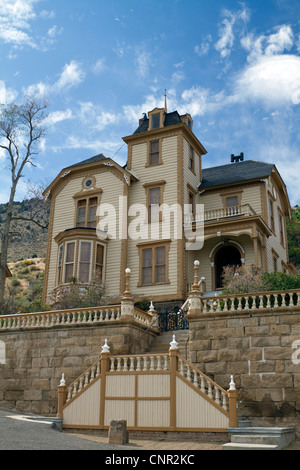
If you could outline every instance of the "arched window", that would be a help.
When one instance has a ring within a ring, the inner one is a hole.
[[[241,255],[239,250],[235,247],[231,245],[227,245],[229,246],[224,246],[219,249],[215,256],[214,264],[215,268],[215,288],[217,289],[222,288],[222,280],[223,268],[226,266],[241,266]]]

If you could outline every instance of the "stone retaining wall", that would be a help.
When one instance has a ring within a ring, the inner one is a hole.
[[[97,325],[79,325],[60,327],[23,329],[0,331],[0,341],[5,342],[6,357],[5,364],[0,363],[0,406],[16,410],[22,413],[31,413],[46,416],[55,416],[57,412],[57,389],[63,372],[68,385],[99,359],[102,346],[107,338],[111,354],[128,354],[132,352],[132,347],[145,331],[145,327],[139,326],[136,322],[120,320],[109,324],[102,323]],[[137,351],[146,348],[147,335],[145,335]],[[154,337],[152,332],[150,339]]]
[[[206,313],[200,312],[188,315],[190,324],[190,352],[191,362],[221,386],[227,388],[228,379],[232,373],[239,393],[239,414],[250,419],[252,426],[289,426],[296,427],[298,440],[300,435],[300,308],[294,308],[290,309],[281,307],[273,311],[232,312]]]

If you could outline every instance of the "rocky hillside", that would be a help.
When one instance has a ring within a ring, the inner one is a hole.
[[[33,217],[42,226],[46,225],[48,221],[50,208],[48,203],[33,198],[19,202],[15,202],[14,205],[13,216],[18,218],[18,220],[13,220],[10,228],[11,236],[8,257],[8,263],[15,262],[29,258],[37,257],[38,258],[44,258],[46,254],[47,239],[48,229],[40,226],[28,220]],[[8,204],[0,204],[0,230],[3,223]]]

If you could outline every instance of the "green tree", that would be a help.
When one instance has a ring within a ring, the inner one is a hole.
[[[300,269],[300,207],[297,206],[292,209],[291,219],[287,221],[287,233],[288,245],[289,259],[296,267],[296,268]]]

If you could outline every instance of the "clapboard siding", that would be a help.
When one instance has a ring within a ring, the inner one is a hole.
[[[58,193],[55,199],[55,208],[53,222],[53,229],[51,239],[51,247],[49,263],[49,269],[47,290],[48,300],[56,284],[57,261],[58,255],[58,246],[54,239],[59,233],[71,228],[75,227],[75,206],[74,195],[82,190],[82,182],[84,175],[69,179]],[[119,238],[118,224],[116,228],[117,239],[108,240],[106,255],[106,265],[105,280],[106,294],[117,296],[120,294],[120,273],[121,251],[121,242]],[[102,190],[100,203],[109,203],[115,208],[116,214],[116,220],[118,223],[119,209],[119,196],[123,196],[123,191],[124,183],[113,173],[108,170],[96,172],[92,173],[96,180],[96,187]]]
[[[175,135],[162,139],[161,147],[162,151],[162,164],[154,166],[147,166],[147,143],[142,143],[132,146],[132,170],[134,174],[138,176],[139,181],[133,183],[130,188],[129,206],[137,203],[146,205],[146,190],[143,184],[165,181],[163,188],[163,203],[167,204],[170,206],[177,202],[177,167],[178,137]],[[128,265],[131,269],[131,292],[139,297],[147,297],[155,295],[167,295],[177,291],[177,240],[173,240],[173,225],[172,223],[170,233],[171,239],[169,253],[169,283],[155,286],[143,286],[139,287],[139,252],[137,244],[141,242],[151,241],[151,234],[149,230],[148,235],[149,239],[145,238],[137,240],[128,239]],[[134,217],[129,217],[129,226]],[[163,238],[161,232],[159,238]]]

